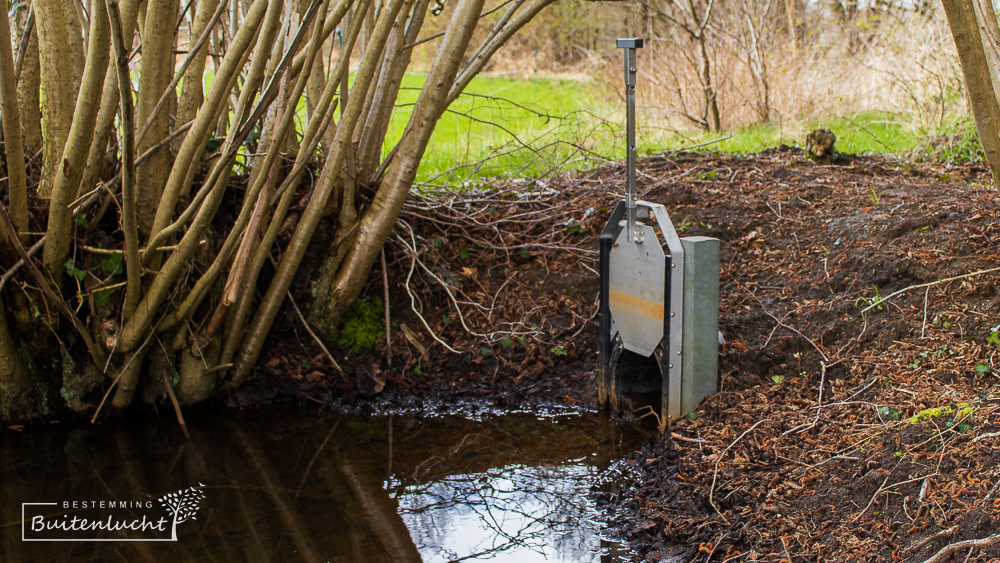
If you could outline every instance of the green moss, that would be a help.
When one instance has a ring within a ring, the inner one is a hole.
[[[335,338],[335,344],[348,349],[355,354],[372,349],[374,345],[384,334],[384,328],[382,324],[382,318],[384,309],[383,302],[377,298],[369,301],[357,300],[342,318],[340,330]]]

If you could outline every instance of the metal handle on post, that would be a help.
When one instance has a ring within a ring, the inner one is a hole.
[[[627,169],[626,190],[627,242],[635,242],[636,226],[635,181],[636,151],[635,128],[635,90],[637,70],[636,65],[636,49],[643,47],[643,38],[618,38],[616,47],[625,49],[624,58],[624,72],[626,91],[626,154]]]

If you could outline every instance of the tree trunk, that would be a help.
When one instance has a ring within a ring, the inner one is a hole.
[[[204,99],[204,88],[203,79],[209,47],[208,41],[196,53],[191,64],[185,73],[178,102],[176,125],[182,125],[194,119]],[[189,38],[192,48],[194,42],[203,34],[220,4],[220,0],[203,0],[198,3]]]
[[[37,31],[37,19],[36,17],[26,51],[23,56],[23,65],[17,82],[18,100],[21,113],[21,122],[24,134],[24,142],[31,156],[42,148],[40,92],[39,87],[40,76]],[[16,44],[20,45],[27,21],[28,13],[27,8],[16,11],[12,27],[17,31],[12,34]]]
[[[979,137],[995,184],[1000,183],[1000,103],[997,96],[1000,79],[996,66],[987,54],[988,50],[995,48],[983,34],[998,27],[991,8],[987,13],[991,17],[981,18],[976,9],[975,0],[943,0],[944,8],[960,59],[964,81]]]
[[[10,27],[6,11],[0,14],[0,104],[3,108],[3,130],[8,178],[7,182],[11,220],[18,232],[27,232],[28,222],[26,175],[24,163],[24,148],[20,110],[18,99],[13,55],[11,49]],[[8,244],[6,234],[0,228],[0,244]]]
[[[159,100],[173,78],[174,60],[174,27],[178,12],[178,0],[159,0],[148,4],[142,38],[142,53],[139,94],[136,103],[136,123],[141,127],[147,122]],[[148,233],[152,225],[157,205],[161,198],[172,158],[168,150],[161,150],[137,168],[137,207],[140,230]],[[170,135],[170,121],[168,112],[161,111],[154,117],[149,129],[137,146],[137,152],[141,154]]]
[[[103,2],[95,1],[92,9],[87,62],[70,129],[60,163],[60,168],[54,179],[49,211],[49,228],[43,255],[45,263],[56,278],[66,270],[61,267],[69,254],[72,238],[72,202],[77,198],[86,161],[93,138],[94,128],[101,102],[101,97],[110,55],[108,44],[110,34],[106,6]]]
[[[709,131],[716,132],[721,131],[721,116],[718,104],[718,97],[712,81],[711,66],[711,58],[707,46],[707,41],[703,29],[697,37],[699,45],[699,52],[701,68],[701,78],[706,106],[706,119]]]
[[[39,24],[35,26],[37,31],[40,57],[41,89],[44,95],[42,107],[44,163],[39,188],[39,194],[43,199],[51,197],[57,171],[61,168],[60,158],[69,134],[79,82],[73,77],[83,69],[83,43],[72,0],[36,1],[35,7]]]

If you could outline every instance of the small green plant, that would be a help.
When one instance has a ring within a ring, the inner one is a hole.
[[[570,234],[582,234],[586,233],[586,229],[579,223],[575,219],[571,218],[563,224],[568,228]]]
[[[880,311],[884,309],[881,303],[883,299],[876,285],[872,283],[872,287],[874,291],[874,296],[870,298],[864,297],[859,297],[855,307],[864,309],[873,308]]]
[[[870,189],[868,196],[871,201],[876,205],[880,202],[881,198],[880,194],[873,188]]]
[[[941,359],[955,354],[955,352],[951,349],[947,343],[944,343],[939,349],[934,352],[934,358]]]
[[[685,217],[680,224],[675,227],[675,230],[679,233],[683,233],[693,224],[689,219],[689,217]]]
[[[897,421],[901,420],[901,416],[900,412],[896,409],[892,407],[885,406],[881,406],[877,409],[879,415],[884,419],[892,421]]]
[[[115,252],[102,259],[101,264],[101,269],[108,275],[113,275],[121,273],[123,270],[123,254],[120,252]]]
[[[567,356],[567,351],[563,345],[559,345],[551,348],[550,351],[554,356],[558,357],[562,357]]]
[[[943,328],[951,328],[951,323],[947,320],[940,314],[934,316],[932,321],[932,325]]]
[[[781,384],[785,380],[785,376],[783,375],[773,375],[769,378],[776,384]]]
[[[480,354],[485,357],[491,355],[492,353],[492,349],[488,346],[483,345],[480,349]]]
[[[501,347],[502,348],[506,350],[507,349],[511,348],[513,344],[513,340],[509,338],[505,337],[500,340],[499,343]]]
[[[1000,346],[1000,333],[998,330],[994,329],[987,338],[986,341],[987,344],[991,344],[996,346]]]
[[[67,273],[76,278],[78,281],[82,282],[87,275],[87,271],[83,269],[76,267],[74,260],[71,258],[64,263],[64,267],[67,271]]]
[[[417,376],[422,376],[424,372],[421,366],[419,365],[418,365],[413,368],[413,374]]]
[[[921,362],[920,358],[916,358],[907,366],[913,369],[916,369],[920,367],[921,363]]]
[[[692,421],[697,420],[699,415],[696,411],[692,411],[687,414],[687,418]]]
[[[530,258],[530,254],[527,249],[523,248],[521,248],[519,254],[523,259],[528,259]]]
[[[111,292],[106,288],[102,288],[94,291],[94,298],[95,302],[102,304],[108,304],[111,302],[110,295]]]
[[[379,299],[374,298],[369,301],[358,299],[344,315],[340,330],[334,340],[336,344],[345,348],[356,354],[372,349],[376,342],[384,336],[384,328],[382,324],[382,317],[384,310],[383,302]]]
[[[991,373],[992,369],[988,364],[981,362],[976,362],[974,366],[974,369],[980,378]]]

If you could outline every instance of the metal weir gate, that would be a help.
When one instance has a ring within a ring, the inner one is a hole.
[[[635,117],[636,49],[643,47],[643,39],[618,39],[617,46],[624,49],[625,58],[627,171],[625,198],[617,203],[600,238],[600,287],[599,402],[616,410],[630,410],[641,416],[647,406],[656,414],[661,432],[671,422],[690,412],[700,399],[717,391],[718,366],[719,240],[707,237],[679,237],[663,204],[635,200],[635,170],[636,162]]]

